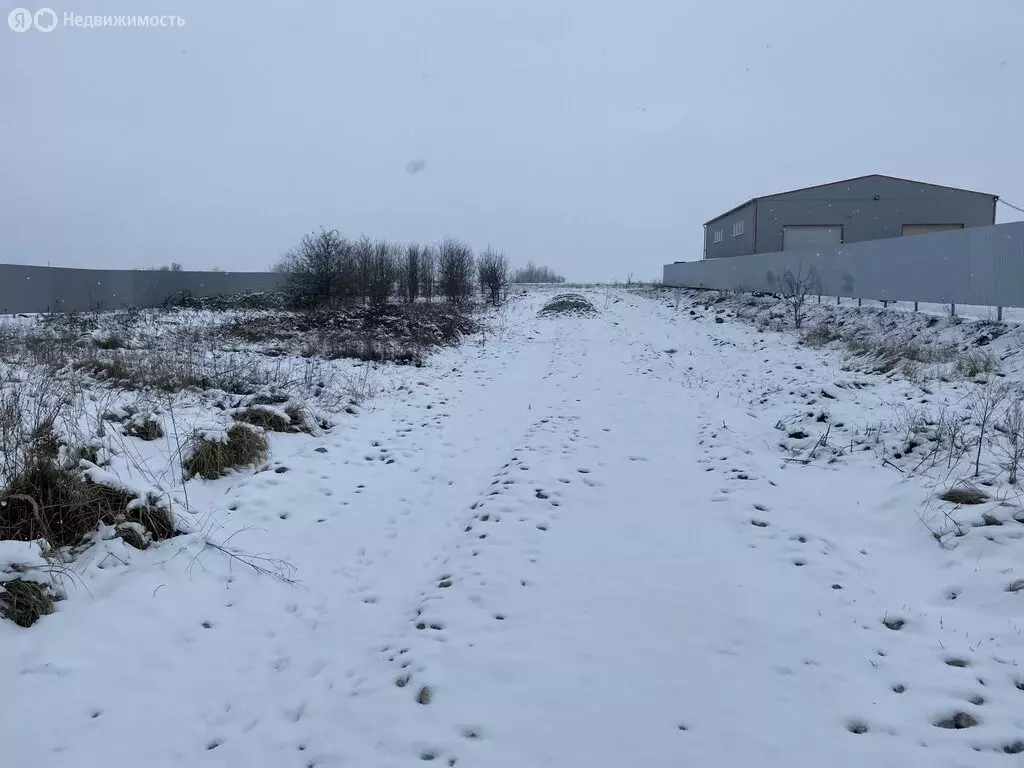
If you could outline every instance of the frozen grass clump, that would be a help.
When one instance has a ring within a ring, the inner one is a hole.
[[[20,627],[27,628],[35,624],[38,619],[53,612],[55,601],[51,590],[47,585],[32,581],[16,579],[0,583],[0,617],[12,621]]]
[[[187,478],[198,476],[210,480],[222,477],[232,470],[253,466],[265,461],[268,455],[268,441],[263,431],[249,424],[238,422],[226,430],[220,429],[197,429],[192,438],[189,453],[182,464]]]
[[[539,313],[542,316],[562,315],[575,316],[589,316],[596,315],[597,311],[593,304],[581,294],[575,293],[563,293],[555,296],[543,306]]]

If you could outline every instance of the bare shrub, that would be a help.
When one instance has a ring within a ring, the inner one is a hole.
[[[543,284],[547,283],[560,284],[565,282],[565,277],[558,274],[549,267],[539,266],[530,260],[526,265],[517,269],[512,273],[511,282],[517,284]]]
[[[500,304],[502,293],[508,285],[509,267],[507,259],[504,254],[487,247],[478,258],[478,271],[481,290],[488,298],[492,305],[496,306]]]
[[[1003,437],[1001,448],[1002,452],[1006,458],[1010,485],[1016,485],[1018,480],[1018,472],[1024,457],[1024,401],[1017,393],[1004,411],[1002,423],[998,428]]]
[[[369,265],[369,269],[365,277],[365,296],[368,303],[374,306],[381,306],[387,303],[393,294],[399,275],[398,251],[395,246],[385,241],[378,241],[373,244],[372,256]]]
[[[774,283],[793,316],[794,328],[800,329],[804,320],[807,297],[820,291],[821,278],[816,268],[812,267],[805,271],[801,263],[796,272],[788,269],[780,276],[774,276]]]
[[[974,477],[978,477],[980,473],[980,460],[987,430],[991,425],[997,411],[1009,393],[1009,387],[1003,383],[991,382],[978,388],[972,399],[972,412],[979,429],[976,452]]]
[[[307,307],[328,305],[338,300],[343,293],[344,261],[347,252],[351,250],[351,246],[337,230],[321,229],[320,233],[312,233],[304,236],[299,246],[285,254],[274,269],[288,275],[284,289],[297,306]]]
[[[456,304],[466,302],[473,295],[474,273],[474,258],[472,250],[468,244],[453,238],[447,238],[438,247],[437,267],[439,290],[448,302]]]
[[[269,448],[267,438],[263,432],[246,424],[237,424],[229,428],[223,436],[213,436],[203,433],[197,433],[192,437],[188,455],[182,465],[187,478],[197,476],[210,480],[225,476],[231,469],[239,469],[256,465],[266,460]]]
[[[998,370],[999,365],[997,359],[992,355],[987,353],[974,351],[976,352],[971,352],[963,353],[957,356],[955,365],[958,372],[966,378],[972,379],[984,374],[992,373]]]

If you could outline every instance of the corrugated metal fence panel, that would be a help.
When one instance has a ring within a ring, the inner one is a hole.
[[[1024,306],[1024,221],[993,226],[865,242],[818,250],[782,252],[665,265],[663,278],[666,285],[727,290],[772,292],[778,290],[778,278],[788,271],[803,276],[816,270],[821,286],[813,291],[824,295],[895,301],[913,301],[988,306]]]
[[[209,296],[219,294],[233,294],[249,291],[270,291],[279,289],[285,277],[275,273],[168,272],[158,271],[73,269],[0,264],[0,313],[30,313],[54,311],[80,311],[157,306],[170,296],[187,289],[195,296]]]

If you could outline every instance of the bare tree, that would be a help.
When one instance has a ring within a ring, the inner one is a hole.
[[[374,251],[374,242],[364,235],[353,246],[353,265],[354,269],[353,282],[353,294],[365,303],[369,301],[370,287],[370,275],[373,269]]]
[[[436,254],[435,249],[430,246],[426,246],[421,253],[419,263],[420,293],[428,302],[432,301],[435,292],[436,278]]]
[[[323,229],[319,233],[308,233],[296,248],[286,253],[275,267],[275,271],[286,274],[285,290],[296,304],[307,307],[328,304],[336,300],[339,287],[339,270],[346,240],[335,230]]]
[[[381,240],[374,243],[372,253],[369,270],[366,276],[366,297],[371,305],[378,306],[386,304],[393,294],[399,273],[398,250],[395,246],[385,241]]]
[[[508,260],[503,253],[495,251],[489,247],[479,255],[477,263],[479,280],[482,293],[489,298],[490,302],[495,306],[500,304],[502,292],[508,284],[509,270]]]
[[[359,289],[359,271],[356,256],[356,248],[357,244],[344,237],[339,245],[336,271],[335,289],[334,294],[337,301],[346,302],[354,302],[362,298]]]
[[[999,407],[1007,396],[1009,389],[1005,383],[990,382],[979,387],[973,398],[972,409],[975,420],[979,428],[975,465],[974,477],[978,477],[980,473],[980,461],[986,433]]]
[[[474,274],[474,258],[472,250],[468,244],[453,238],[448,238],[438,246],[437,269],[438,287],[447,300],[452,303],[461,303],[470,298],[473,292]]]
[[[1007,467],[1009,471],[1009,481],[1011,485],[1017,485],[1018,472],[1024,457],[1024,402],[1018,394],[1013,398],[1004,411],[1003,421],[999,428],[1003,435],[1004,439],[1002,450],[1007,459]]]
[[[405,257],[400,276],[400,292],[405,301],[409,303],[414,303],[418,297],[420,290],[421,260],[423,249],[419,244],[409,244],[405,251]]]
[[[814,295],[819,291],[821,283],[820,276],[816,268],[812,267],[805,272],[801,263],[795,273],[787,269],[782,276],[773,276],[778,290],[793,315],[795,329],[800,329],[804,320],[806,303],[808,296]]]

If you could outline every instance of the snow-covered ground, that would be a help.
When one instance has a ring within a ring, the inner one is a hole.
[[[932,408],[961,413],[977,383],[865,372],[836,345],[811,347],[737,316],[741,303],[705,306],[691,295],[581,288],[599,310],[596,317],[537,317],[551,290],[517,294],[489,319],[491,330],[416,367],[390,368],[383,393],[321,435],[271,435],[272,459],[264,470],[186,484],[194,531],[213,531],[287,580],[258,572],[202,545],[198,532],[137,552],[112,539],[75,566],[67,598],[30,630],[0,622],[0,748],[4,766],[398,767],[423,763],[493,768],[551,766],[972,766],[1008,764],[1024,749],[1024,596],[1008,589],[1021,577],[1024,531],[1016,498],[987,452],[982,468],[993,501],[965,511],[935,496],[972,470],[967,459],[904,445],[906,433],[927,446],[927,429],[908,415]],[[985,345],[998,352],[1008,379],[1017,380],[1013,330]]]

